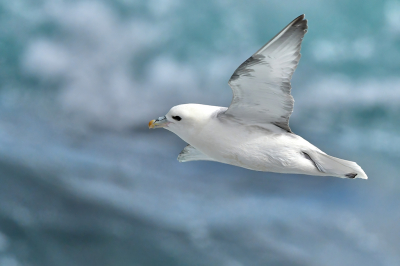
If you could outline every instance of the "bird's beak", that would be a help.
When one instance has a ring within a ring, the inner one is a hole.
[[[167,119],[166,116],[162,116],[164,117],[159,117],[159,118],[155,120],[151,120],[148,125],[149,125],[149,129],[161,128],[165,127],[170,123]]]

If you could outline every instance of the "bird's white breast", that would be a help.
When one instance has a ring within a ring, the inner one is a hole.
[[[313,149],[317,148],[297,135],[290,133],[282,133],[279,129],[275,129],[274,131],[256,126],[248,126],[229,121],[222,122],[216,118],[205,125],[196,134],[185,139],[187,142],[203,153],[220,162],[234,165],[254,170],[292,173],[299,172],[299,170],[304,168],[313,174],[318,173],[314,165],[301,154],[302,148]]]

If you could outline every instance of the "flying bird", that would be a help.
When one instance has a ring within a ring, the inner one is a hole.
[[[183,104],[172,107],[166,115],[149,122],[149,129],[164,128],[174,133],[188,144],[177,157],[179,162],[202,160],[215,161],[258,171],[325,176],[333,176],[343,178],[358,178],[367,179],[367,176],[360,166],[353,162],[333,157],[327,154],[301,137],[293,133],[289,126],[289,118],[293,110],[294,101],[291,92],[291,78],[299,62],[301,56],[300,52],[302,40],[308,28],[306,18],[302,15],[295,19],[273,38],[237,68],[228,82],[233,92],[233,98],[231,104],[228,108],[224,107],[195,104]]]

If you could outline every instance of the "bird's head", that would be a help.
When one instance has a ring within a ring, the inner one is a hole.
[[[215,113],[216,107],[212,106],[197,104],[183,104],[172,107],[168,113],[164,116],[149,122],[149,129],[164,128],[176,134],[182,138],[186,136],[195,134],[201,130],[205,124],[209,122],[210,118]]]

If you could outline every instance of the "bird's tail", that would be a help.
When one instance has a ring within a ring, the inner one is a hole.
[[[326,154],[315,151],[306,151],[307,155],[309,155],[315,164],[319,171],[327,174],[328,175],[334,176],[342,178],[354,178],[369,179],[363,170],[357,163],[350,161],[345,160],[330,156]]]

